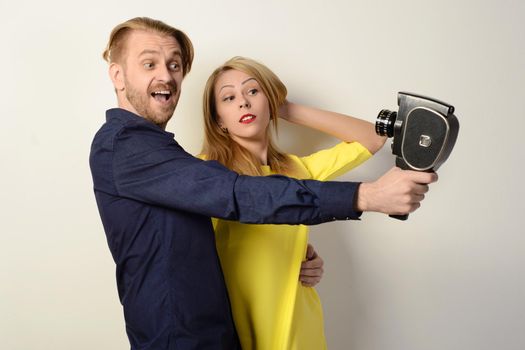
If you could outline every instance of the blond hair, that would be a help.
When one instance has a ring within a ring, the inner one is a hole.
[[[194,54],[193,46],[188,36],[182,31],[168,25],[161,21],[145,17],[137,17],[126,21],[116,26],[111,32],[108,43],[102,55],[104,59],[109,63],[116,62],[121,63],[126,46],[126,40],[130,32],[134,30],[140,30],[154,32],[162,35],[171,36],[176,39],[181,47],[182,63],[184,77],[191,70]]]
[[[215,101],[215,85],[218,78],[223,72],[230,70],[237,70],[245,73],[256,79],[269,102],[269,106],[271,123],[277,132],[278,120],[278,111],[280,106],[285,103],[287,92],[286,86],[282,82],[268,67],[252,59],[237,56],[232,58],[216,69],[207,80],[203,97],[203,111],[205,130],[205,137],[202,152],[208,160],[216,160],[227,167],[241,174],[248,175],[263,175],[260,162],[252,153],[233,140],[228,133],[221,130],[218,121],[218,116]],[[290,170],[289,158],[273,144],[270,127],[267,127],[266,134],[268,142],[267,162],[271,169],[278,173],[285,173]]]

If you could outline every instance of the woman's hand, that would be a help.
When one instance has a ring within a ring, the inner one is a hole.
[[[284,100],[286,101],[279,107],[278,113],[278,117],[285,120],[288,120],[290,113],[290,103],[288,100]]]
[[[310,287],[317,285],[320,281],[324,272],[323,267],[324,263],[323,259],[319,256],[312,245],[308,244],[306,256],[306,261],[303,261],[301,267],[299,279],[303,286]]]

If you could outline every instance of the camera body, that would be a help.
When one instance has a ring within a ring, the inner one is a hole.
[[[436,171],[448,158],[455,144],[459,129],[459,122],[454,114],[455,110],[453,106],[435,99],[411,93],[398,92],[398,112],[389,111],[385,109],[381,110],[377,118],[375,126],[377,135],[393,137],[392,152],[396,157],[396,166],[405,169],[420,171]]]
[[[454,107],[448,104],[432,98],[405,92],[398,92],[398,112],[391,111],[385,109],[381,110],[376,120],[375,128],[378,135],[392,137],[392,152],[396,157],[396,164],[399,168],[420,171],[436,171],[445,161],[449,156],[455,144],[459,129],[459,123],[454,113]],[[389,215],[402,221],[408,219],[408,215]]]

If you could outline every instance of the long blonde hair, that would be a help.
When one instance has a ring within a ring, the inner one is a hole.
[[[228,133],[222,131],[219,126],[215,98],[215,85],[218,78],[224,71],[235,70],[241,71],[255,78],[269,102],[271,124],[277,132],[279,107],[285,102],[287,93],[286,87],[278,77],[266,66],[252,59],[237,56],[230,59],[214,71],[208,79],[205,88],[203,98],[203,111],[205,130],[205,137],[202,152],[208,160],[216,160],[227,167],[241,174],[248,175],[263,175],[260,162],[252,153],[233,140]],[[290,170],[290,162],[288,157],[273,144],[271,130],[269,126],[266,131],[268,143],[267,162],[271,169],[278,173],[285,173]]]

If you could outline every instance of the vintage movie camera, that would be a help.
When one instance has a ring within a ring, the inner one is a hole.
[[[411,93],[398,92],[398,112],[385,109],[381,110],[376,120],[375,129],[378,135],[393,138],[392,145],[392,152],[396,157],[396,164],[399,168],[420,171],[436,171],[448,158],[455,144],[459,129],[459,122],[454,114],[455,110],[453,106],[435,99]],[[390,216],[402,220],[406,220],[409,215],[392,215]]]

